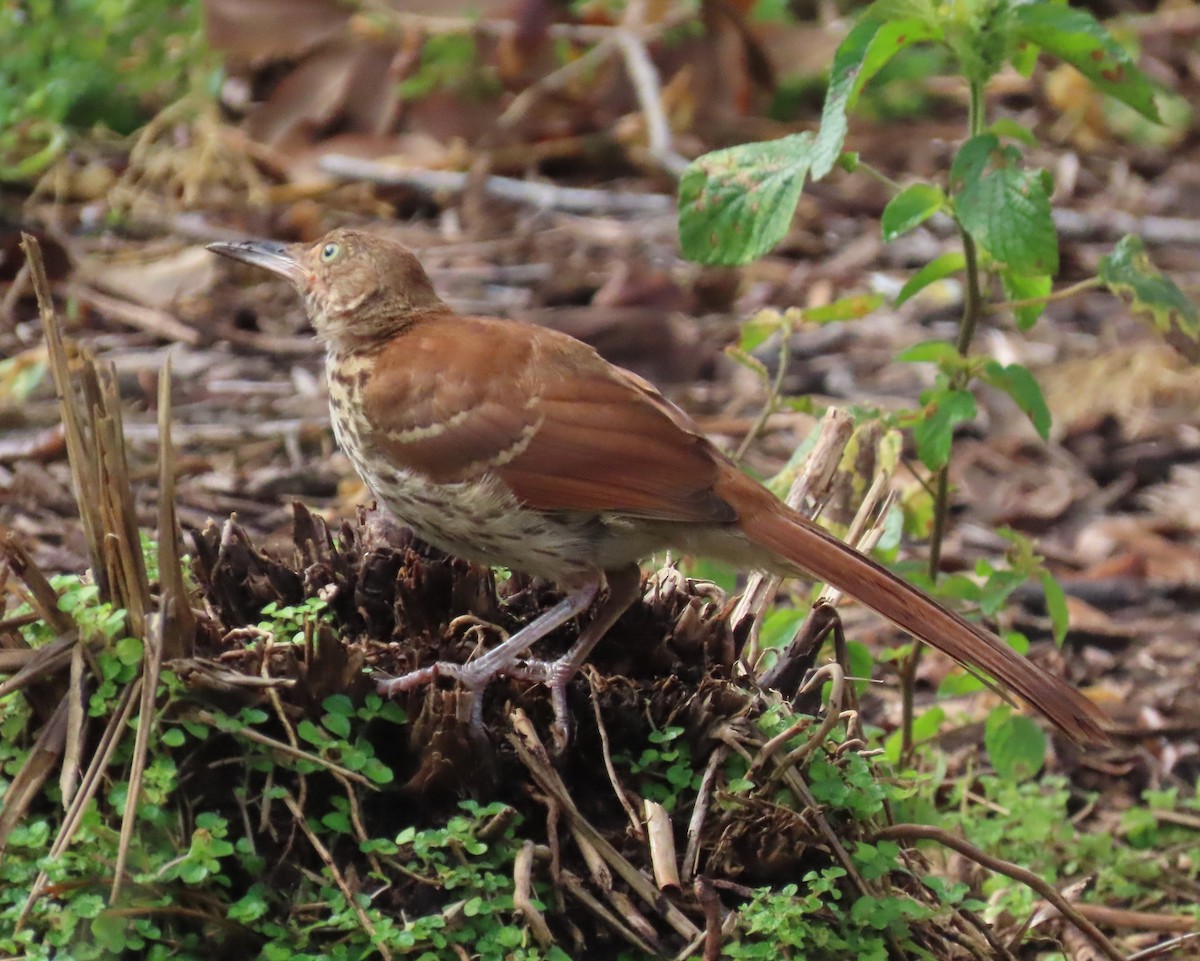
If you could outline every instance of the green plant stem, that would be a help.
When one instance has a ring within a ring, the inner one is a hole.
[[[790,361],[790,337],[793,331],[790,323],[785,322],[780,329],[781,340],[777,371],[771,385],[770,392],[757,418],[742,440],[733,456],[735,460],[740,461],[753,441],[762,431],[771,415],[776,412],[783,381]]]
[[[1003,301],[986,305],[984,309],[986,313],[995,313],[1019,310],[1028,307],[1043,305],[1071,298],[1088,290],[1100,287],[1102,283],[1099,277],[1092,277],[1055,291],[1043,297],[1037,297],[1011,301]]]
[[[862,171],[891,189],[896,193],[900,193],[904,189],[903,185],[878,169],[860,159],[857,164],[856,171]]]
[[[977,246],[972,236],[960,226],[966,273],[965,299],[955,349],[963,358],[968,355],[981,317],[985,312]],[[914,696],[915,682],[925,645],[919,641],[914,641],[910,651],[899,668],[902,698],[901,757],[910,757],[913,745]],[[930,580],[935,583],[938,577],[949,509],[949,490],[948,465],[938,469],[934,482],[933,518],[928,565]],[[984,122],[984,84],[973,80],[970,84],[969,117],[969,137],[982,133]],[[969,385],[970,375],[963,370],[951,376],[950,386],[952,390],[963,390]]]
[[[984,128],[985,110],[984,83],[977,80],[970,80],[969,85],[969,112],[968,116],[969,136],[973,137],[983,133]]]

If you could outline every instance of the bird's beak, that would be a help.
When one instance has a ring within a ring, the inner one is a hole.
[[[269,241],[243,241],[235,243],[217,242],[208,244],[207,249],[215,253],[267,270],[284,278],[299,286],[307,280],[307,272],[292,253],[288,245]]]

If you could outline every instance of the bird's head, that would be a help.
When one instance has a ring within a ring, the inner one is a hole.
[[[444,307],[419,261],[409,249],[389,238],[341,227],[330,232],[312,244],[282,244],[266,241],[209,244],[207,250],[268,270],[288,280],[300,294],[318,337],[330,344],[347,348],[364,347],[384,340],[412,322],[418,312]]]

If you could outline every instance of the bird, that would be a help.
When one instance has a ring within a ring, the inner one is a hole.
[[[743,569],[814,578],[831,584],[912,635],[1019,696],[1078,743],[1105,743],[1104,713],[1070,684],[1030,662],[989,630],[974,624],[788,507],[711,442],[693,420],[647,381],[606,361],[594,349],[566,334],[511,319],[459,314],[441,299],[413,251],[377,232],[338,227],[312,243],[284,244],[262,240],[210,243],[208,250],[284,277],[300,295],[316,337],[324,344],[331,419],[336,440],[376,499],[423,540],[447,553],[555,582],[565,597],[497,646],[467,663],[440,662],[379,683],[382,694],[395,695],[448,675],[476,694],[498,674],[517,674],[547,683],[559,725],[566,725],[566,684],[640,591],[640,562],[659,551],[723,559]],[[549,662],[526,657],[534,642],[591,608],[592,615],[567,653]]]

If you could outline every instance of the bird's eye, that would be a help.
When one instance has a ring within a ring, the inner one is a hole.
[[[340,255],[342,249],[340,244],[331,242],[326,244],[322,249],[320,256],[321,261],[327,263],[332,261]]]

